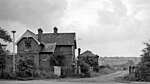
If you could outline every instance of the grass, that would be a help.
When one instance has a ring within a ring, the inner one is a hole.
[[[122,77],[115,78],[117,79],[114,81],[124,83],[129,83],[135,81],[134,73],[130,73],[132,74],[128,74]]]

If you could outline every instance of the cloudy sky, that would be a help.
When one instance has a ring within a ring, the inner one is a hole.
[[[76,32],[77,38],[78,47],[80,47],[82,52],[86,50],[90,50],[94,53],[100,56],[140,56],[141,51],[144,47],[143,42],[147,41],[150,37],[150,10],[150,0],[0,0],[0,26],[4,29],[8,30],[8,31],[12,36],[11,30],[16,30],[16,40],[28,29],[36,33],[38,28],[42,28],[44,32],[53,32],[53,26],[57,26],[60,32]],[[8,44],[8,49],[12,52],[12,44]]]

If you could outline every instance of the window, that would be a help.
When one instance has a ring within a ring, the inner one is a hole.
[[[26,49],[30,49],[31,47],[31,40],[30,39],[26,39],[25,41],[25,45]]]

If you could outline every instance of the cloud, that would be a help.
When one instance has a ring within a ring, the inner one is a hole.
[[[44,31],[49,32],[51,31],[53,27],[59,25],[60,21],[61,21],[61,17],[63,17],[64,11],[66,8],[68,4],[67,4],[66,0],[0,0],[0,27],[1,27],[7,30],[10,34],[12,36],[11,30],[16,30],[16,40],[18,40],[24,32],[28,29],[34,32],[35,33],[37,33],[37,30],[39,27],[43,29]],[[12,51],[12,44],[8,44],[8,46],[7,48]]]
[[[124,18],[127,14],[127,8],[126,7],[121,0],[112,0],[109,2],[106,3],[110,3],[111,1],[111,6],[110,10],[100,9],[99,8],[98,12],[100,23],[106,25],[104,24],[109,25],[114,24],[115,25],[119,24],[119,23],[122,19],[123,16]]]
[[[63,14],[63,9],[64,11],[67,6],[67,2],[64,0],[0,0],[0,19],[3,20],[17,21],[30,26],[35,27],[43,26],[43,25],[47,27],[47,25],[53,25],[59,23],[59,22],[58,18],[59,19],[61,18]]]
[[[122,55],[120,54],[127,55],[131,55],[135,56],[139,55],[139,53],[143,46],[142,42],[147,40],[150,36],[149,31],[150,23],[149,25],[150,19],[150,15],[149,17],[150,11],[149,12],[150,5],[150,1],[148,0],[65,0],[10,0],[12,1],[5,0],[1,0],[0,3],[0,23],[2,23],[4,28],[6,28],[10,30],[14,29],[19,30],[21,27],[22,29],[16,33],[19,38],[25,30],[28,29],[36,33],[37,32],[37,28],[41,27],[46,31],[51,31],[52,26],[58,26],[59,30],[59,32],[76,32],[77,35],[78,47],[82,48],[82,50],[86,50],[88,49],[93,51],[100,55]]]
[[[116,0],[113,0],[110,2],[114,3],[110,5],[112,6],[111,9],[113,10],[108,10],[102,9],[98,10],[99,19],[98,17],[99,29],[101,30],[103,29],[103,32],[99,34],[98,38],[99,36],[100,38],[104,37],[103,40],[105,42],[119,41],[132,40],[132,39],[139,40],[144,39],[142,38],[138,38],[140,37],[144,37],[144,33],[143,29],[147,29],[142,27],[144,22],[139,19],[136,19],[135,17],[128,15],[128,6],[127,8],[128,4],[127,6],[123,1],[119,0],[120,1]],[[102,29],[100,29],[101,27]]]
[[[71,30],[75,30],[77,32],[78,38],[82,38],[79,41],[79,47],[83,47],[83,50],[89,49],[94,51],[99,54],[108,55],[119,55],[123,54],[128,56],[131,55],[136,56],[140,55],[140,52],[143,46],[142,42],[148,39],[149,24],[148,20],[145,20],[149,18],[148,12],[150,11],[146,9],[147,5],[142,5],[144,4],[148,4],[146,2],[142,4],[143,3],[137,2],[140,4],[134,4],[129,0],[123,1],[125,0],[104,0],[106,1],[100,0],[96,0],[98,1],[87,2],[82,1],[82,5],[77,4],[78,0],[74,6],[73,2],[71,6],[74,10],[67,8],[69,10],[65,14],[67,18],[63,17],[63,18],[66,22],[64,28],[65,29]],[[76,6],[80,6],[79,8]],[[100,49],[102,52],[100,53]],[[142,8],[139,10],[137,9]]]
[[[122,0],[113,0],[111,1],[113,6],[113,10],[117,15],[121,17],[122,16],[126,16],[127,10],[126,6],[125,5]]]

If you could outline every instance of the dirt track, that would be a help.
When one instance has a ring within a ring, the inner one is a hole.
[[[118,71],[118,72],[111,74],[103,76],[90,78],[86,78],[72,79],[63,79],[59,80],[61,79],[57,80],[40,80],[26,81],[0,81],[0,84],[88,84],[86,83],[91,84],[125,84],[123,83],[119,83],[115,82],[115,78],[118,77],[122,76],[128,73],[127,71]]]
[[[107,83],[105,82],[110,83],[115,83],[115,78],[126,75],[127,73],[128,75],[128,71],[118,71],[118,72],[107,75],[103,76],[96,77],[90,78],[86,78],[72,79],[66,79],[68,80],[65,79],[61,81],[72,82],[94,82],[105,83],[103,82]]]

